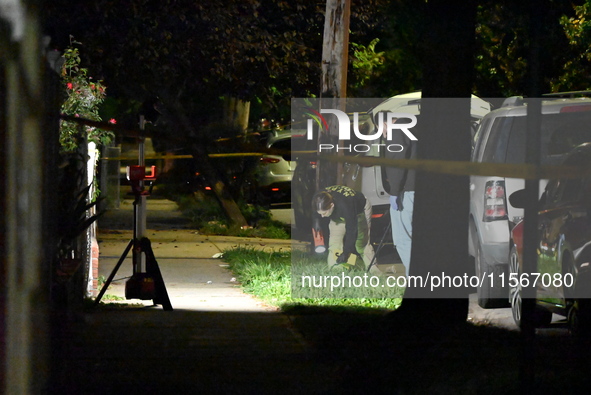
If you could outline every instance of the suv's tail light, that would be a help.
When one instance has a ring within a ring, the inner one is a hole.
[[[276,158],[266,157],[261,157],[260,160],[262,163],[267,164],[271,164],[278,163],[280,160]]]
[[[484,197],[484,222],[489,222],[499,220],[504,220],[508,219],[507,211],[505,187],[504,181],[487,181],[485,186]]]

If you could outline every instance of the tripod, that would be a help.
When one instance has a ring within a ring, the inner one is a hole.
[[[142,136],[139,146],[139,165],[127,167],[127,176],[131,183],[132,191],[134,195],[134,217],[133,221],[134,233],[123,253],[95,300],[94,305],[99,304],[106,291],[129,252],[133,248],[133,274],[126,283],[125,294],[127,299],[135,298],[145,300],[152,299],[155,305],[161,304],[164,310],[173,310],[160,270],[148,238],[143,236],[146,228],[146,198],[149,194],[144,188],[144,181],[156,179],[156,170],[154,165],[150,175],[146,177],[144,158],[144,141]],[[140,127],[143,131],[143,116],[140,116]]]
[[[133,274],[126,284],[125,294],[127,299],[137,298],[144,300],[152,299],[155,305],[161,304],[164,310],[173,310],[160,270],[152,249],[150,240],[146,237],[138,239],[135,227],[134,225],[134,237],[128,244],[116,265],[108,278],[105,282],[99,294],[95,300],[94,304],[98,305],[132,247],[133,247]],[[145,257],[146,268],[145,272],[141,272],[137,264],[141,259],[143,253]],[[138,215],[137,202],[137,197],[134,203],[134,224],[136,224]]]

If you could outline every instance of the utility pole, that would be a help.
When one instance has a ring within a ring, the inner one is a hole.
[[[336,109],[345,111],[345,104],[347,79],[349,32],[350,10],[351,0],[327,0],[326,7],[322,57],[321,101],[321,107]],[[318,190],[325,186],[340,182],[340,178],[342,163],[338,164],[336,170],[332,165],[318,161],[316,186]],[[337,136],[338,131],[336,119],[332,116],[329,121],[329,129],[325,134],[319,136],[319,140],[332,140],[338,143]]]

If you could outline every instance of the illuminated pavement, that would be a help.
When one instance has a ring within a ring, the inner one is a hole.
[[[252,297],[243,293],[232,273],[228,269],[228,265],[221,259],[212,257],[220,256],[223,251],[238,246],[274,251],[289,250],[291,246],[291,240],[227,237],[211,237],[197,234],[193,229],[148,231],[146,236],[150,239],[153,251],[160,268],[173,308],[206,311],[248,311],[261,312],[275,310]],[[133,236],[131,231],[101,231],[99,239],[100,255],[99,275],[108,278],[125,249],[126,245]],[[113,282],[106,292],[106,296],[112,295],[120,297],[125,297],[125,283],[132,273],[132,256],[130,252],[117,272]],[[151,302],[133,299],[125,302],[140,303],[150,306]]]

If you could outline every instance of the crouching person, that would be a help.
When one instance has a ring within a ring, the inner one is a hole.
[[[370,241],[370,235],[372,208],[370,203],[362,193],[345,186],[336,185],[327,187],[314,195],[312,203],[314,209],[319,215],[330,219],[329,227],[328,254],[328,264],[331,269],[336,265],[354,262],[355,255],[361,257],[367,270],[373,260],[375,253]],[[375,275],[382,274],[375,264],[370,268],[370,274]]]

